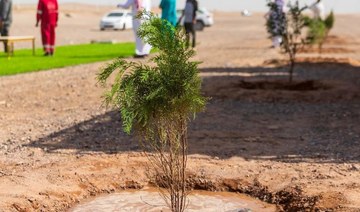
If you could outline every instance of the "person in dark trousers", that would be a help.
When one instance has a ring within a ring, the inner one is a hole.
[[[196,16],[196,12],[198,9],[198,2],[195,0],[187,0],[183,12],[181,19],[182,18],[184,17],[184,25],[186,33],[187,41],[187,46],[189,46],[190,38],[190,33],[192,37],[192,47],[194,48],[196,45],[196,34],[195,30]]]
[[[57,27],[58,17],[58,4],[57,0],[39,0],[38,4],[36,22],[36,28],[39,24],[40,21],[41,23],[41,32],[42,40],[44,51],[44,56],[51,56],[54,54],[55,44],[55,28]]]
[[[0,0],[0,35],[3,36],[9,36],[9,29],[12,22],[12,0]],[[6,52],[10,51],[7,46],[7,43],[4,42],[4,51]]]

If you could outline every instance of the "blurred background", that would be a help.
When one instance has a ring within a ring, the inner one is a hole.
[[[210,10],[229,11],[241,11],[245,9],[254,12],[262,12],[267,10],[266,5],[266,0],[221,0],[221,4],[219,0],[199,0],[200,5]],[[328,11],[332,9],[336,10],[337,13],[356,13],[360,12],[360,0],[325,0],[324,3]],[[123,1],[118,0],[100,0],[102,1],[94,0],[59,0],[58,3],[81,3],[99,5],[115,5]],[[12,0],[16,4],[36,4],[38,0]],[[178,8],[182,8],[185,4],[185,0],[177,0]],[[152,0],[153,7],[158,7],[160,0]],[[302,2],[305,4],[309,4],[315,1],[313,0],[304,0],[300,2]]]

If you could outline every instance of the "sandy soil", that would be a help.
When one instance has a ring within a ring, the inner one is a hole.
[[[78,205],[70,210],[70,212],[108,211],[123,211],[166,212],[172,212],[164,203],[164,199],[159,194],[159,189],[152,189],[144,188],[140,190],[129,190],[114,194],[96,197],[92,200],[90,199]],[[250,198],[246,195],[242,195],[237,193],[223,192],[199,191],[193,191],[188,197],[188,204],[186,208],[186,212],[196,212],[200,211],[207,212],[226,212],[253,211],[272,212],[276,211],[276,206],[268,204],[256,199]]]
[[[285,82],[287,78],[282,56],[275,50],[269,48],[270,44],[264,29],[264,21],[261,14],[243,18],[238,13],[216,13],[214,26],[198,34],[197,60],[203,61],[201,68],[204,94],[211,97],[206,111],[198,116],[190,128],[189,182],[192,188],[213,191],[224,191],[241,192],[278,205],[278,210],[293,211],[360,211],[360,79],[359,75],[360,45],[360,29],[352,25],[360,20],[360,15],[338,15],[335,29],[331,33],[334,37],[323,47],[331,49],[320,57],[314,52],[301,55],[296,69],[295,86],[288,86]],[[135,139],[121,132],[121,121],[118,112],[101,107],[101,96],[104,90],[96,84],[95,76],[103,62],[47,71],[0,78],[0,211],[64,211],[88,197],[130,188],[141,188],[150,182],[146,177],[146,161]],[[116,32],[112,31],[100,32],[97,27],[99,17],[110,8],[95,8],[76,5],[63,5],[61,19],[58,30],[58,44],[87,43],[93,40],[105,40],[132,41],[132,31]],[[15,21],[11,33],[15,35],[36,35],[39,42],[39,29],[33,28],[35,12],[32,7],[17,7],[14,16]],[[16,48],[27,47],[25,43]]]

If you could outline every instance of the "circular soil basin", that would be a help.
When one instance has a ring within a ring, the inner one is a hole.
[[[70,210],[72,212],[85,212],[100,211],[104,212],[123,211],[127,211],[131,212],[142,211],[147,212],[170,211],[169,209],[160,195],[155,189],[145,189],[147,190],[126,191],[114,194],[98,197],[78,205]],[[271,212],[276,211],[276,207],[245,195],[235,194],[237,193],[220,192],[192,191],[188,198],[188,205],[185,211],[188,212],[198,211],[207,212],[247,212],[254,211]]]

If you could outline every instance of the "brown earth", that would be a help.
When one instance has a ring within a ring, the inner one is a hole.
[[[250,17],[242,17],[237,13],[215,13],[215,25],[198,34],[197,60],[203,61],[200,72],[203,79],[203,93],[211,98],[206,109],[192,122],[189,131],[189,182],[192,188],[214,191],[228,191],[245,193],[267,202],[278,204],[280,211],[360,211],[360,82],[358,62],[360,58],[360,28],[354,28],[351,23],[360,20],[360,15],[338,15],[335,29],[331,32],[336,38],[347,41],[327,43],[324,48],[344,48],[352,51],[333,54],[325,54],[319,59],[317,54],[302,54],[295,72],[295,86],[287,84],[287,68],[277,50],[271,49],[264,28],[264,21],[261,13]],[[146,176],[146,160],[134,137],[125,135],[121,130],[121,120],[118,112],[101,106],[102,89],[96,84],[95,75],[105,63],[96,63],[0,78],[0,211],[64,211],[88,197],[130,188],[140,188],[150,183]],[[81,43],[104,39],[132,40],[132,31],[118,32],[108,31],[100,32],[97,27],[99,17],[110,8],[91,7],[78,5],[63,5],[61,20],[58,30],[58,45]],[[30,7],[17,6],[12,34],[17,35],[39,34],[38,29],[32,28],[35,11]],[[265,62],[271,60],[281,62],[273,63]]]
[[[322,48],[321,50],[321,54],[331,54],[350,53],[354,53],[354,51],[346,48],[340,47],[329,47],[325,48]],[[328,36],[325,41],[325,45],[347,45],[351,43],[346,39],[337,37],[338,36],[330,35],[332,36]],[[315,45],[310,46],[306,46],[298,51],[301,53],[319,53],[320,55],[320,50],[318,46],[314,44]]]
[[[343,48],[323,48],[322,50],[321,48],[321,54],[325,54],[323,53],[330,54],[334,54],[349,53],[353,53],[354,51]],[[320,51],[317,47],[311,47],[309,48],[305,48],[300,50],[300,53],[319,53]]]

